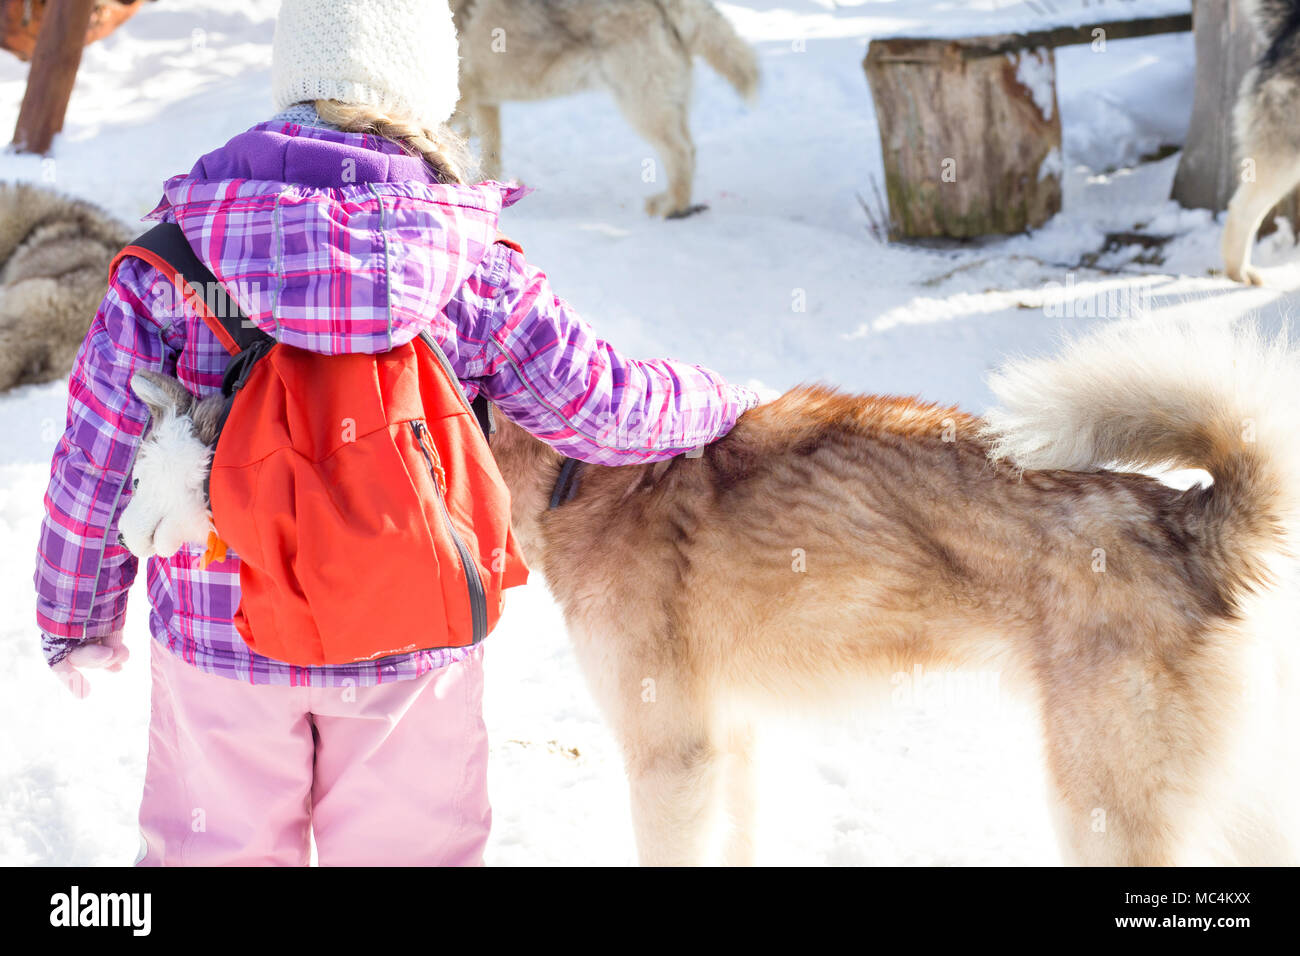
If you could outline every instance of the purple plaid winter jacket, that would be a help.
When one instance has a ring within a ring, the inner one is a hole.
[[[428,329],[441,345],[471,399],[482,390],[508,418],[569,456],[605,464],[657,461],[708,442],[724,434],[757,397],[701,367],[667,360],[636,361],[619,354],[552,292],[545,275],[508,246],[494,242],[499,213],[522,192],[496,183],[454,187],[434,183],[423,162],[384,139],[273,120],[256,126],[200,159],[191,172],[167,181],[162,202],[147,218],[177,221],[197,253],[256,325],[282,342],[326,354],[386,351]],[[35,577],[45,658],[55,664],[76,646],[121,631],[138,560],[117,544],[117,520],[131,497],[130,473],[149,416],[127,386],[135,369],[164,369],[199,397],[219,388],[228,355],[192,308],[178,301],[168,279],[139,259],[121,264],[85,338],[71,374],[67,427],[54,454]],[[186,548],[169,559],[151,558],[147,569],[151,632],[168,650],[207,672],[259,684],[362,686],[414,677],[462,658],[469,649],[423,652],[366,664],[311,668],[288,665],[251,653],[232,624],[239,597],[239,557],[200,568],[201,548]]]

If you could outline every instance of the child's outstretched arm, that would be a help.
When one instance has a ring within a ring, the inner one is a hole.
[[[604,465],[634,464],[667,458],[711,442],[725,434],[743,411],[759,403],[752,390],[730,384],[714,371],[676,360],[630,360],[597,336],[569,305],[555,296],[544,273],[526,262],[522,254],[499,242],[475,277],[483,281],[469,283],[448,307],[448,315],[457,323],[467,358],[460,374],[478,381],[486,394],[508,418],[568,456]]]
[[[121,641],[128,592],[137,570],[137,561],[117,540],[117,521],[130,496],[129,482],[134,458],[148,419],[147,411],[128,386],[131,374],[138,368],[160,369],[174,350],[166,344],[167,333],[146,307],[151,284],[161,278],[145,263],[129,258],[118,268],[77,356],[70,379],[67,424],[54,452],[36,563],[37,621],[47,662],[78,697],[89,690],[77,667],[118,668],[127,656]]]

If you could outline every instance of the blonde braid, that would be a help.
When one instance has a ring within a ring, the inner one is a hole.
[[[319,98],[314,105],[320,118],[344,131],[377,135],[395,142],[408,152],[423,159],[440,183],[453,184],[465,182],[465,173],[471,166],[469,151],[464,141],[444,125],[435,130],[428,129],[411,119],[387,114],[372,106]]]

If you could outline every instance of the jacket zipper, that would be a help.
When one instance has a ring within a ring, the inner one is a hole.
[[[457,548],[460,560],[466,576],[471,609],[473,643],[478,644],[486,635],[487,612],[485,591],[477,566],[453,524],[445,500],[434,461],[425,440],[426,429],[422,422],[413,420],[408,423],[412,429],[433,481],[445,523]]]

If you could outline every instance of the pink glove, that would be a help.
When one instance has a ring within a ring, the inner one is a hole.
[[[129,650],[124,646],[122,631],[100,638],[97,642],[84,644],[71,651],[68,656],[50,668],[77,699],[84,699],[89,693],[90,683],[80,672],[78,668],[97,668],[115,672],[119,671],[129,656]]]

